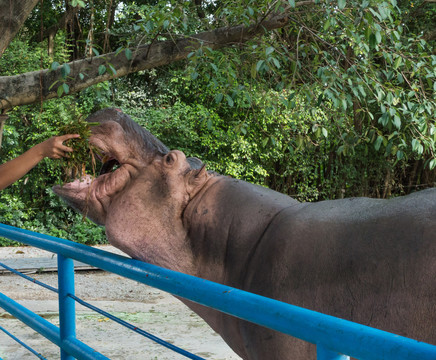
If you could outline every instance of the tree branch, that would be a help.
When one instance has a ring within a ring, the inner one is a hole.
[[[46,100],[57,97],[57,87],[64,82],[69,86],[69,94],[76,93],[90,86],[107,80],[124,76],[130,73],[153,68],[169,64],[186,58],[190,52],[203,46],[217,49],[243,43],[265,32],[285,26],[288,22],[288,12],[266,18],[261,23],[248,26],[240,26],[221,28],[187,37],[170,41],[156,42],[152,44],[139,46],[135,49],[132,60],[128,60],[123,52],[117,54],[113,52],[101,56],[78,60],[68,63],[71,70],[66,79],[61,77],[61,69],[36,71],[13,76],[0,77],[0,109],[6,109],[16,106],[34,103],[42,99]],[[99,67],[104,64],[108,70],[109,63],[116,71],[116,75],[108,72],[99,75]],[[303,1],[303,5],[312,4],[315,1]],[[59,85],[53,86],[56,81]]]

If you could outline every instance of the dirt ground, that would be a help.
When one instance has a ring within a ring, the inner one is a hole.
[[[138,327],[175,345],[206,359],[223,360],[235,360],[239,359],[217,334],[212,331],[205,322],[174,297],[164,292],[116,275],[102,271],[76,271],[76,296]],[[77,338],[91,347],[111,359],[142,360],[158,360],[187,359],[185,357],[165,348],[142,336],[76,303],[77,329]],[[58,326],[58,311],[57,294],[12,274],[0,274],[0,292],[22,304],[54,324]],[[23,341],[49,360],[60,358],[59,349],[49,341],[10,315],[0,308],[0,325]],[[36,357],[0,330],[0,360],[17,360],[36,359]],[[15,257],[29,257],[46,256],[41,249],[27,248],[0,248],[0,259]],[[52,272],[29,275],[40,281],[57,288],[57,274]]]

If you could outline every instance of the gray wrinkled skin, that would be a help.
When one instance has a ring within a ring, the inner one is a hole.
[[[55,187],[54,191],[68,203],[97,223],[105,226],[108,240],[133,258],[273,298],[299,306],[343,318],[436,345],[436,188],[389,200],[357,198],[309,203],[301,203],[280,193],[242,181],[207,172],[201,161],[193,158],[187,159],[181,151],[170,151],[147,131],[137,125],[126,115],[115,109],[105,109],[91,116],[89,120],[101,124],[93,128],[92,142],[110,158],[118,161],[122,165],[113,172]],[[243,359],[315,359],[314,346],[287,336],[234,318],[192,303],[183,301],[208,322]]]

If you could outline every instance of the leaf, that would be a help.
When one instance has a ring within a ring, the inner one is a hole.
[[[125,55],[127,59],[127,60],[131,60],[132,58],[132,52],[131,50],[127,48],[125,51]]]
[[[401,127],[401,120],[399,116],[397,115],[395,115],[394,118],[394,124],[397,129],[400,129]]]
[[[110,64],[108,65],[111,72],[114,77],[117,73],[116,69]]]
[[[64,85],[62,85],[64,93],[67,94],[69,93],[69,85],[65,83],[62,84]]]
[[[404,83],[404,79],[402,74],[400,73],[402,72],[398,72],[397,76],[397,80],[399,84],[400,84]],[[436,82],[435,83],[436,85]]]
[[[267,137],[263,139],[262,142],[262,146],[265,147],[266,147],[267,144],[269,140],[269,138]]]
[[[265,52],[267,56],[274,52],[275,51],[274,47],[270,47],[272,46],[268,47],[265,51]]]
[[[208,130],[212,130],[213,126],[213,125],[211,117],[208,117],[207,122],[207,128]]]
[[[99,75],[103,75],[106,71],[106,66],[102,64],[103,65],[100,65],[98,69],[98,73]]]
[[[218,93],[217,95],[216,93],[215,99],[215,103],[218,104],[222,101],[223,98],[223,94],[222,93]]]
[[[384,139],[383,136],[379,135],[374,144],[374,147],[376,151],[380,151],[379,150]]]
[[[61,69],[61,75],[64,79],[65,78],[70,74],[71,70],[71,69],[68,63],[64,63]]]
[[[93,46],[92,50],[95,55],[98,56],[100,55],[99,51],[95,48]]]
[[[347,101],[346,99],[342,99],[342,106],[345,111],[346,111],[348,106]]]
[[[362,85],[358,85],[359,92],[363,95],[362,96],[366,97],[366,93]]]
[[[252,64],[251,69],[251,76],[254,80],[255,79],[257,74],[256,65],[254,64]]]
[[[276,146],[277,143],[274,137],[272,136],[271,135],[270,140],[273,146]]]
[[[399,68],[402,63],[402,57],[400,56],[398,56],[394,63],[394,68],[395,70]]]
[[[84,75],[81,73],[79,73],[79,77],[82,81],[84,79]]]
[[[412,142],[412,150],[416,152],[421,155],[422,154],[424,149],[423,146],[419,140],[415,139],[413,139]]]
[[[416,151],[419,145],[419,141],[417,139],[413,139],[412,142],[412,150],[415,151]]]
[[[338,5],[339,9],[344,9],[346,5],[346,0],[338,0]]]
[[[398,150],[396,154],[397,160],[400,160],[404,158],[404,154],[403,151],[399,150]]]
[[[64,91],[63,87],[61,84],[57,89],[58,98],[59,97],[61,97]]]
[[[371,49],[374,49],[377,45],[376,37],[372,32],[369,37],[369,45]]]
[[[281,66],[279,61],[274,57],[271,58],[271,59],[276,67],[277,67],[279,70]]]
[[[259,72],[261,70],[264,65],[265,61],[263,60],[259,60],[257,63],[256,67],[256,71]]]
[[[387,4],[383,2],[383,3],[378,6],[378,10],[380,15],[383,20],[387,18],[388,17],[390,12],[388,8],[387,9]]]
[[[55,70],[61,65],[57,62],[53,62],[51,65],[51,69],[54,70]]]
[[[375,35],[375,37],[377,44],[381,43],[382,39],[381,32],[379,31],[377,31]]]
[[[295,0],[288,0],[289,5],[293,8],[295,8]]]
[[[231,96],[227,95],[226,96],[227,102],[230,107],[233,107],[234,106],[234,102]]]

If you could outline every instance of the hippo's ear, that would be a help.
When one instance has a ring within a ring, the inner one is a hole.
[[[187,191],[189,195],[191,198],[200,190],[201,186],[205,183],[209,176],[209,175],[206,169],[206,167],[203,163],[203,166],[199,169],[195,169],[188,172],[187,177]]]

